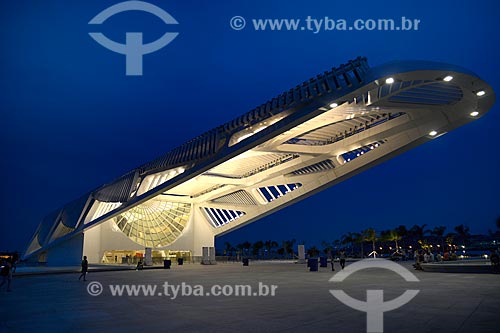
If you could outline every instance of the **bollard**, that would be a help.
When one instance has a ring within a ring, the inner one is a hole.
[[[322,257],[324,256],[320,257],[320,267],[328,267],[328,264],[327,257]]]
[[[312,258],[308,259],[308,265],[311,272],[314,271],[318,271],[318,259],[316,258]]]

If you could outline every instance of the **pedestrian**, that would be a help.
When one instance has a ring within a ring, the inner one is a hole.
[[[9,258],[9,260],[5,260],[2,264],[0,272],[1,278],[2,276],[2,281],[0,284],[0,290],[6,282],[7,284],[7,291],[10,292],[11,290],[12,272],[12,268],[11,264]]]
[[[490,259],[493,273],[497,273],[499,272],[500,258],[499,254],[497,253],[493,250],[491,250]]]
[[[446,261],[450,260],[450,255],[448,249],[445,249],[443,255],[442,259],[444,260],[442,261]]]
[[[407,259],[407,255],[405,249],[402,249],[401,252],[402,261],[406,261]]]
[[[80,281],[83,276],[83,280],[86,281],[86,277],[88,270],[88,265],[87,256],[84,256],[82,261],[81,264],[81,274],[79,278]]]
[[[345,251],[341,251],[340,254],[340,261],[341,269],[343,270],[345,267],[346,258]]]
[[[331,267],[332,271],[335,271],[334,266],[334,261],[335,257],[334,256],[333,251],[330,252],[331,262]]]
[[[11,258],[11,267],[12,273],[15,273],[17,268],[17,265],[19,260],[19,256],[16,252]]]
[[[142,257],[141,259],[140,257],[136,267],[136,270],[142,270],[144,266],[142,261]]]

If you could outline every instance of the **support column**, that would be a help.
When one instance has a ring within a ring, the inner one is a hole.
[[[193,210],[192,219],[191,223],[193,223],[193,233],[192,246],[193,256],[197,257],[201,257],[203,255],[202,248],[205,247],[214,247],[215,241],[215,237],[213,229],[207,222],[204,217],[203,214],[197,205],[194,205]]]

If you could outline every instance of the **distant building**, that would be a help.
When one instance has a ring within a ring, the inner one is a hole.
[[[485,114],[494,103],[495,95],[491,87],[470,71],[447,64],[428,62],[394,62],[373,68],[369,67],[365,58],[357,58],[294,87],[243,115],[195,138],[158,158],[135,169],[52,212],[43,219],[25,251],[24,258],[56,265],[77,264],[84,253],[91,262],[122,262],[141,255],[147,249],[155,256],[167,256],[172,253],[199,257],[203,246],[213,246],[215,237],[245,225],[307,197],[412,148],[436,138]],[[376,204],[377,198],[362,201],[359,206]]]

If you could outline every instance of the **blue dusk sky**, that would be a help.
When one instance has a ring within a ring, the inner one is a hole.
[[[201,133],[236,117],[303,81],[358,56],[367,56],[371,67],[395,60],[430,60],[459,65],[476,73],[498,92],[500,86],[498,1],[288,1],[173,1],[150,0],[177,20],[179,25],[168,25],[150,14],[136,11],[115,15],[96,28],[87,24],[96,14],[119,1],[28,1],[6,0],[0,2],[0,143],[2,180],[0,250],[23,250],[43,216],[67,202],[170,150]],[[412,224],[445,225],[450,232],[456,224],[467,224],[473,233],[487,233],[488,229],[495,230],[495,220],[499,217],[500,157],[495,148],[500,141],[500,110],[497,102],[486,116],[285,209],[217,239],[218,243],[293,238],[313,245],[339,238],[343,233],[373,227],[378,230]],[[253,30],[252,19],[279,18],[306,20],[306,16],[346,20],[391,18],[398,22],[403,17],[421,20],[417,31],[263,31]],[[125,56],[109,51],[94,41],[87,33],[100,31],[113,40],[123,44],[126,32],[143,32],[145,42],[154,41],[166,32],[179,32],[178,37],[160,51],[143,56],[143,76],[125,76]],[[238,15],[246,18],[247,26],[241,30],[231,29],[230,19]]]

